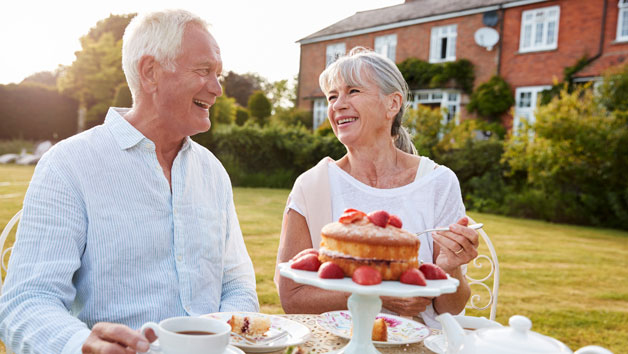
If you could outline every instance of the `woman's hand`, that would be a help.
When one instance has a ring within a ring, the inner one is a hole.
[[[478,256],[477,249],[479,242],[479,234],[474,230],[468,227],[469,221],[467,217],[462,217],[457,223],[450,225],[448,231],[438,231],[433,234],[434,241],[438,244],[440,250],[435,259],[435,263],[449,273],[458,267],[469,262]]]
[[[426,307],[432,303],[433,297],[405,297],[407,298],[382,296],[383,307],[398,314],[402,316],[416,316],[421,312],[425,311]]]

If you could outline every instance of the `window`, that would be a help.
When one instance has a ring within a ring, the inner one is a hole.
[[[532,87],[521,87],[516,89],[516,94],[515,115],[513,125],[513,131],[516,133],[519,129],[523,128],[523,123],[522,119],[525,119],[529,124],[533,124],[535,120],[534,112],[537,105],[539,95],[543,90],[550,89],[552,86],[536,86]]]
[[[326,67],[328,66],[339,58],[339,57],[344,55],[346,51],[345,43],[338,43],[334,44],[331,44],[326,47]]]
[[[323,98],[324,99],[315,99],[313,103],[313,130],[315,130],[321,125],[322,125],[327,118],[327,110],[328,106],[327,104],[327,100]]]
[[[616,41],[628,41],[628,0],[619,0],[618,5],[619,9],[617,31],[617,36]]]
[[[380,36],[375,38],[375,46],[374,44],[375,51],[385,56],[386,56],[394,62],[395,60],[396,54],[397,34],[392,34],[390,35]]]
[[[460,110],[460,92],[453,90],[448,91],[438,90],[418,90],[412,92],[411,99],[409,103],[415,110],[419,104],[433,108],[438,108],[439,106],[442,110],[443,116],[442,125],[446,124],[454,120],[458,124],[458,118],[457,114]]]
[[[456,61],[456,47],[457,25],[449,25],[451,26],[433,27],[431,31],[430,56],[430,60],[431,64],[435,62]]]
[[[552,7],[523,11],[522,16],[522,20],[520,40],[520,52],[538,51],[556,49],[558,36],[559,10],[559,6],[552,6]]]

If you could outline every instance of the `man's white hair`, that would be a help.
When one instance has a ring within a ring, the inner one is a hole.
[[[138,66],[141,58],[147,55],[151,56],[168,70],[175,71],[175,61],[181,50],[182,39],[186,26],[190,23],[196,23],[208,30],[209,24],[199,17],[185,10],[165,10],[140,14],[133,19],[126,28],[123,38],[122,55],[122,65],[134,102],[140,87],[140,80]]]

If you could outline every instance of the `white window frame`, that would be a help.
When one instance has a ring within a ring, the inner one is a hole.
[[[374,51],[379,53],[387,57],[395,62],[396,58],[397,34],[389,34],[391,35],[376,36],[374,42]]]
[[[346,53],[346,46],[344,42],[340,42],[342,43],[336,43],[327,45],[326,50],[326,67],[329,67],[328,66]]]
[[[535,114],[538,102],[539,94],[543,91],[551,88],[550,84],[541,86],[532,86],[515,88],[515,110],[513,122],[513,130],[516,135],[523,125],[522,118],[526,119],[531,126],[536,121]],[[530,98],[529,106],[521,107],[523,93],[530,93]]]
[[[432,27],[431,31],[430,54],[429,62],[432,63],[447,62],[456,60],[456,50],[457,28],[457,24],[444,26]],[[446,46],[444,50],[444,57],[443,54],[443,40],[445,40]]]
[[[558,42],[560,15],[560,6],[551,6],[537,9],[523,11],[521,19],[520,45],[519,52],[531,52],[552,50],[557,48]],[[551,40],[548,38],[550,33],[550,28],[553,28],[553,34]]]
[[[419,104],[432,104],[436,103],[440,105],[443,117],[441,123],[444,125],[455,119],[456,126],[460,123],[459,118],[461,96],[461,92],[457,90],[415,90],[411,92],[411,98],[408,102],[413,109],[417,109]]]
[[[328,103],[326,98],[318,98],[313,100],[313,110],[312,108],[313,116],[313,130],[316,130],[319,126],[323,124],[327,118],[327,113]]]
[[[616,41],[620,42],[628,41],[628,0],[618,0],[618,15],[617,28]]]

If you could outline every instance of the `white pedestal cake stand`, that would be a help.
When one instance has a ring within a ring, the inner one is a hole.
[[[364,286],[353,282],[351,278],[346,277],[342,279],[325,279],[319,278],[317,272],[292,269],[289,263],[281,263],[279,266],[281,275],[291,279],[298,283],[305,284],[325,289],[352,293],[348,300],[348,308],[352,316],[353,332],[350,342],[337,353],[350,354],[380,354],[373,344],[371,338],[374,320],[381,309],[382,303],[379,296],[411,297],[418,296],[434,297],[446,293],[454,293],[459,285],[458,279],[449,277],[445,280],[427,280],[427,286],[420,286],[404,284],[397,281],[384,281],[378,285]]]

